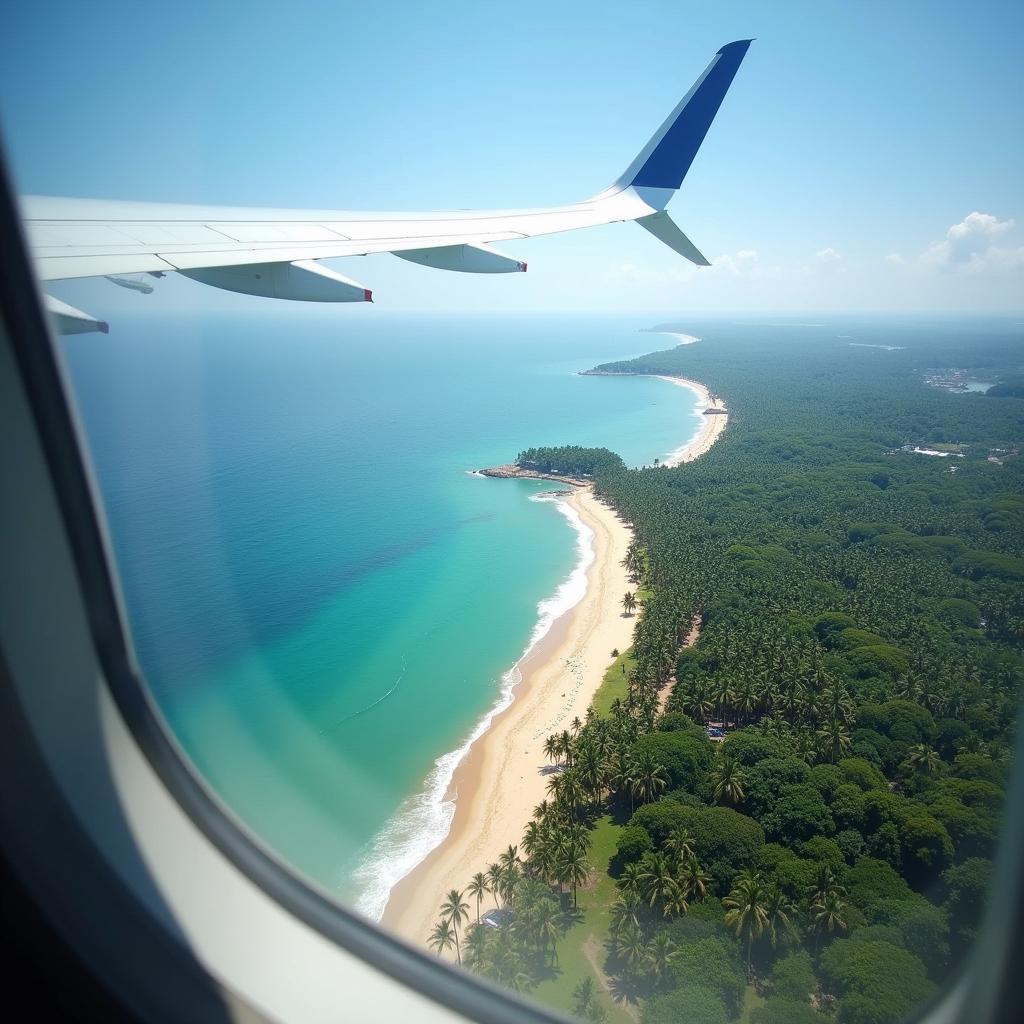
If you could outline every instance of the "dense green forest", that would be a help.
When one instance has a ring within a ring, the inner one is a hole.
[[[614,879],[606,905],[586,910],[608,922],[598,971],[575,986],[574,1009],[596,1021],[625,1006],[645,1024],[717,1024],[742,1018],[757,1024],[885,1024],[899,1020],[947,980],[975,934],[984,907],[1005,796],[1024,665],[1024,476],[1016,448],[1024,439],[1024,398],[951,392],[922,383],[926,371],[954,367],[994,381],[1021,365],[1020,331],[941,326],[860,334],[858,346],[832,333],[752,327],[625,362],[598,367],[600,372],[667,374],[700,379],[725,399],[729,428],[707,455],[682,467],[628,471],[615,456],[589,454],[597,492],[635,526],[628,566],[644,598],[630,654],[629,690],[604,717],[596,713],[547,742],[547,753],[560,767],[518,846],[478,875],[472,886],[515,910],[510,925],[469,928],[461,954],[473,969],[518,988],[540,987],[559,970],[559,938],[580,925],[576,889],[594,884],[593,869]],[[542,449],[545,469],[578,472],[580,449]],[[438,946],[451,928],[454,892],[438,926]],[[940,447],[945,458],[914,454],[903,446]],[[610,835],[615,844],[602,861],[593,850]],[[695,646],[682,646],[695,620],[702,626]],[[717,744],[707,734],[712,721],[726,734]]]
[[[563,446],[555,448],[530,448],[518,454],[515,462],[520,468],[547,473],[556,473],[579,477],[591,477],[599,473],[609,473],[626,469],[623,460],[617,455],[603,448],[585,448],[577,446]]]

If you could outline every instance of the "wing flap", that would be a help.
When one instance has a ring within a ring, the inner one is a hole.
[[[48,281],[161,271],[168,272],[177,269],[155,253],[114,254],[91,254],[71,256],[39,256],[36,261],[37,274],[41,280]]]
[[[462,244],[451,246],[441,246],[423,249],[399,250],[394,253],[397,257],[422,265],[450,271],[469,273],[502,273],[525,272],[528,267],[526,263],[484,245]]]
[[[372,301],[372,292],[360,284],[312,261],[305,260],[291,263],[261,263],[244,266],[237,265],[216,269],[206,268],[197,270],[181,271],[184,275],[204,284],[234,292],[265,297],[314,302],[357,302]]]

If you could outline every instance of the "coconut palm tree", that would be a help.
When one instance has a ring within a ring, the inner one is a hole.
[[[561,915],[554,899],[549,896],[539,901],[533,909],[531,924],[535,936],[541,948],[542,957],[546,959],[548,946],[550,945],[553,965],[557,963],[557,941],[561,934]]]
[[[458,958],[461,964],[461,950],[459,940],[459,925],[468,920],[469,914],[469,905],[463,901],[463,893],[459,890],[453,889],[448,892],[445,901],[439,909],[443,919],[448,921],[453,928]]]
[[[485,873],[477,872],[473,877],[466,890],[467,895],[476,899],[476,924],[480,923],[481,900],[490,890]]]
[[[630,774],[630,790],[633,795],[639,797],[645,802],[652,802],[656,796],[666,788],[668,781],[668,774],[664,767],[658,763],[651,751],[642,749],[633,759]]]
[[[727,909],[724,919],[726,925],[733,928],[740,939],[746,941],[747,949],[747,974],[749,979],[751,972],[751,954],[753,941],[763,933],[767,924],[767,912],[765,906],[766,891],[760,874],[756,872],[747,872],[739,876],[728,896],[723,898],[722,903]]]
[[[585,855],[589,852],[591,841],[590,831],[587,826],[581,823],[571,823],[565,831],[564,836],[564,841],[570,844],[574,850],[577,850]]]
[[[833,894],[842,897],[846,895],[846,889],[839,882],[832,868],[825,864],[819,864],[816,869],[814,879],[806,892],[808,901],[812,904],[824,901],[828,895]]]
[[[561,784],[555,787],[556,803],[568,810],[569,816],[574,823],[577,819],[577,813],[579,809],[585,802],[585,791],[580,775],[576,770],[572,769],[559,776],[556,781]]]
[[[632,765],[632,760],[627,749],[623,746],[617,746],[612,751],[605,764],[605,775],[608,786],[615,794],[618,799],[630,792],[630,777]]]
[[[752,679],[746,678],[735,688],[734,698],[736,710],[744,723],[749,721],[758,700],[756,687]]]
[[[522,955],[512,943],[509,935],[501,933],[487,974],[501,985],[519,993],[530,985],[530,979]]]
[[[476,973],[486,973],[489,964],[492,951],[492,944],[491,940],[496,932],[492,927],[477,925],[468,929],[465,943],[467,951],[466,962]]]
[[[559,738],[556,734],[549,735],[544,743],[543,748],[544,755],[548,758],[551,763],[556,763],[561,752],[561,746]]]
[[[669,974],[673,960],[678,956],[678,948],[665,931],[658,931],[646,947],[644,959],[647,969],[655,986],[659,986]]]
[[[704,679],[690,681],[682,696],[682,710],[701,724],[705,723],[714,711],[715,703],[711,693],[710,684]]]
[[[613,936],[617,934],[627,927],[639,927],[642,907],[632,896],[622,896],[613,903],[610,909],[610,930]]]
[[[517,859],[501,867],[501,893],[503,901],[507,905],[512,902],[513,896],[517,886],[522,876],[522,866],[520,860]]]
[[[828,891],[822,899],[812,904],[810,908],[810,916],[816,935],[816,948],[822,934],[846,930],[847,924],[845,905],[836,891]]]
[[[622,599],[622,605],[624,612],[627,616],[632,615],[637,606],[637,599],[635,593],[626,591]]]
[[[678,888],[672,864],[662,853],[645,854],[641,862],[639,880],[641,893],[652,908],[659,903],[663,904],[677,894]]]
[[[446,918],[437,922],[428,939],[428,945],[435,950],[438,956],[451,949],[456,944],[455,934],[450,923]]]
[[[686,895],[680,885],[676,884],[669,894],[664,900],[662,904],[662,913],[665,918],[679,917],[684,915],[688,912],[689,906]]]
[[[642,869],[639,863],[633,862],[625,866],[616,884],[623,898],[627,900],[634,900],[640,897],[642,890]]]
[[[486,877],[489,890],[494,897],[495,905],[495,909],[499,909],[499,898],[501,894],[501,890],[503,877],[503,872],[500,863],[491,863],[486,873]]]
[[[632,575],[637,576],[641,573],[643,565],[643,561],[639,546],[635,540],[632,540],[628,548],[626,554],[621,563]]]
[[[572,843],[564,843],[559,847],[556,864],[556,868],[560,884],[567,883],[572,885],[573,903],[574,909],[577,904],[577,887],[586,881],[589,871],[585,853]]]
[[[602,795],[604,775],[603,770],[603,760],[597,744],[585,738],[580,741],[577,753],[576,768],[583,788],[593,802],[599,802]]]
[[[532,862],[546,838],[546,830],[538,821],[530,820],[525,827],[521,844],[528,861]]]
[[[613,953],[628,969],[634,969],[642,963],[646,950],[643,934],[638,926],[631,925],[624,928],[613,940]]]
[[[832,716],[817,733],[818,747],[824,757],[831,763],[835,763],[843,758],[851,748],[851,738],[842,719],[838,716]]]
[[[510,844],[506,849],[499,857],[499,863],[504,871],[509,872],[514,871],[518,871],[520,864],[518,856],[518,847],[514,845]]]
[[[695,847],[693,838],[687,829],[676,829],[668,836],[663,845],[665,850],[678,864],[682,864],[695,856]]]
[[[791,916],[796,910],[795,906],[777,886],[772,885],[768,888],[764,901],[766,917],[766,929],[773,948],[776,944],[779,928],[791,932],[793,928]]]
[[[531,856],[530,863],[534,870],[535,875],[547,882],[557,876],[557,863],[558,843],[555,832],[551,829],[546,829],[543,834],[543,838],[537,849]]]
[[[722,724],[728,726],[728,721],[729,713],[735,698],[735,694],[732,686],[728,679],[723,676],[718,682],[713,691],[713,697],[718,708]]]
[[[705,898],[708,886],[713,882],[713,876],[703,870],[696,858],[691,856],[682,864],[678,874],[679,887],[688,899],[699,902]]]
[[[744,785],[745,777],[741,766],[732,758],[724,754],[718,761],[710,777],[715,801],[727,805],[734,806],[742,801],[745,795]]]
[[[936,774],[942,763],[941,759],[937,752],[926,744],[920,743],[911,747],[904,762],[905,766],[912,771],[926,775]]]
[[[542,824],[546,823],[550,815],[553,813],[554,807],[549,801],[545,799],[535,806],[533,810],[532,817]]]

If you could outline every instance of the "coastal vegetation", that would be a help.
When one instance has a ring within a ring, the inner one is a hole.
[[[564,446],[556,448],[544,447],[527,448],[516,457],[516,465],[525,470],[576,477],[592,477],[601,472],[605,473],[625,470],[625,464],[619,455],[602,448],[585,448],[577,446]]]
[[[709,454],[684,466],[628,471],[613,453],[577,448],[530,449],[518,458],[545,471],[593,476],[595,491],[635,527],[629,567],[642,597],[631,650],[617,657],[587,718],[547,740],[548,796],[535,810],[520,843],[473,880],[471,891],[446,895],[432,943],[460,954],[466,967],[591,1020],[774,1024],[893,1024],[936,993],[973,941],[984,910],[1003,810],[1024,668],[1024,474],[1016,450],[1024,436],[1024,400],[1007,393],[998,400],[927,387],[917,366],[1006,367],[1016,360],[1013,336],[963,341],[948,333],[884,350],[781,339],[681,347],[598,368],[599,372],[676,375],[705,381],[728,401],[731,425]],[[477,923],[466,916],[487,893],[500,912]],[[920,457],[908,448],[956,446],[957,458]]]

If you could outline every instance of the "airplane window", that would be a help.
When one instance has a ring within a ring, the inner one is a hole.
[[[1023,20],[1000,5],[975,19],[906,7],[882,39],[858,13],[710,12],[693,32],[690,12],[662,4],[638,26],[538,8],[539,21],[462,5],[460,18],[388,3],[359,16],[306,3],[241,22],[236,12],[105,7],[12,11],[0,50],[0,116],[28,243],[103,518],[138,674],[181,754],[246,831],[317,890],[415,947],[558,1013],[618,1024],[896,1024],[933,1005],[965,966],[985,918],[1006,806],[1024,671],[1024,423],[1021,138],[1001,129],[1024,73],[1000,41]],[[529,53],[513,87],[495,56]],[[82,79],[81,53],[108,55]]]

